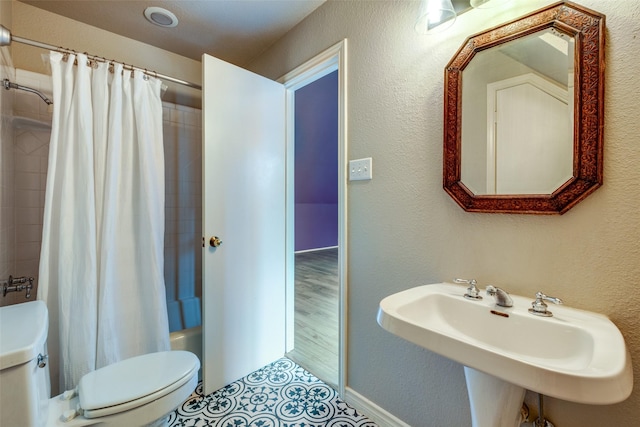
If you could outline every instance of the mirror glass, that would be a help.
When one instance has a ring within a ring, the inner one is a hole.
[[[558,2],[511,21],[468,37],[445,67],[444,105],[443,188],[463,209],[472,212],[545,214],[563,214],[601,186],[603,167],[605,16],[571,2]]]
[[[573,176],[573,122],[574,38],[550,28],[477,53],[463,71],[462,82],[461,182],[475,195],[501,194],[551,194]]]

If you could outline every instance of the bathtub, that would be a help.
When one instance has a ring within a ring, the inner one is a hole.
[[[199,358],[201,367],[198,374],[198,379],[201,379],[203,361],[202,354],[202,331],[201,326],[191,328],[177,331],[170,333],[170,345],[172,350],[184,350],[192,352]]]

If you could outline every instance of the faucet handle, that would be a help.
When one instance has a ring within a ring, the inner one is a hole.
[[[458,284],[468,284],[467,292],[464,295],[465,298],[473,300],[481,300],[482,297],[478,288],[477,287],[477,282],[474,278],[469,280],[465,279],[454,278],[453,281]]]
[[[546,295],[541,292],[537,292],[536,295],[536,299],[541,298],[542,300],[546,300],[551,302],[555,304],[563,304],[563,301],[559,298],[555,297],[551,297]]]
[[[532,314],[545,317],[549,317],[553,316],[552,312],[547,310],[547,304],[543,301],[549,301],[555,304],[563,304],[563,302],[560,298],[552,297],[548,296],[541,292],[536,292],[536,300],[532,303],[532,307],[528,311]]]

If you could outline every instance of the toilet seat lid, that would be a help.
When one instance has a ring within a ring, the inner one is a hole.
[[[138,356],[104,367],[89,373],[82,377],[78,386],[78,393],[81,407],[86,418],[100,417],[127,410],[143,405],[150,401],[155,400],[173,391],[181,386],[197,373],[200,364],[198,358],[192,353],[185,351],[167,351]]]

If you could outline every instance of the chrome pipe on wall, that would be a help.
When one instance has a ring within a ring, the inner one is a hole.
[[[54,101],[52,101],[39,91],[35,89],[25,86],[10,82],[8,79],[3,79],[3,87],[7,90],[12,89],[16,89],[25,91],[33,93],[37,95],[48,105],[52,105]]]

